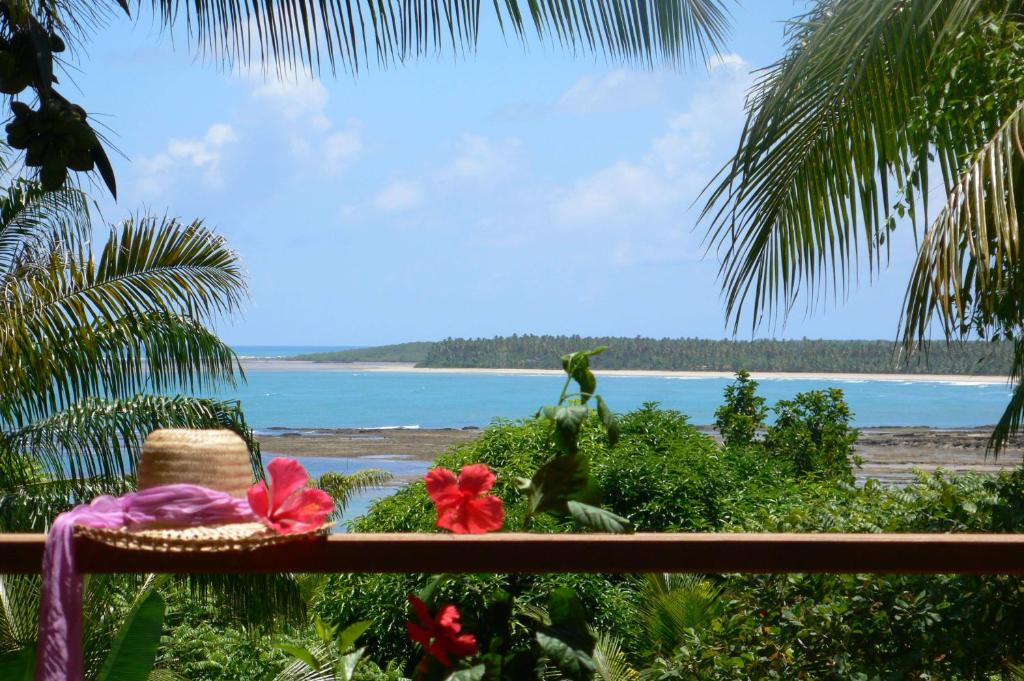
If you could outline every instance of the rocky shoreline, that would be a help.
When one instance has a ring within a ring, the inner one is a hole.
[[[1024,438],[1018,438],[996,459],[985,453],[991,428],[939,429],[916,427],[863,428],[855,451],[864,461],[857,473],[858,479],[873,478],[888,484],[905,484],[913,480],[915,469],[930,471],[940,468],[956,473],[993,473],[1020,465],[1024,456]],[[474,440],[483,432],[479,428],[411,429],[363,429],[343,428],[293,429],[269,428],[258,437],[263,451],[270,454],[320,457],[373,458],[398,458],[431,461],[451,447]],[[703,427],[704,432],[715,435],[711,427]]]

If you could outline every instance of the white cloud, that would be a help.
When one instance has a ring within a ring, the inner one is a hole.
[[[441,170],[438,175],[442,180],[485,185],[507,176],[516,170],[521,161],[522,145],[518,139],[512,138],[495,141],[481,135],[465,134],[460,140],[455,158]]]
[[[420,204],[423,197],[423,189],[420,183],[413,180],[396,180],[386,186],[375,195],[373,201],[375,207],[379,210],[386,213],[396,213],[408,211]]]
[[[343,129],[328,134],[324,141],[323,150],[325,167],[329,174],[336,174],[352,166],[360,156],[363,148],[363,126],[360,120],[350,118]]]
[[[339,129],[328,114],[330,95],[322,82],[306,69],[280,71],[276,70],[248,70],[237,75],[252,83],[250,95],[272,119],[272,130],[283,137],[289,152],[306,166],[320,167],[329,175],[335,175],[351,167],[360,156],[363,148],[363,125],[358,119],[350,118]]]
[[[683,111],[668,120],[665,133],[654,139],[646,153],[639,160],[621,159],[577,181],[570,187],[559,192],[554,211],[556,219],[565,224],[635,224],[671,213],[678,215],[695,199],[710,175],[726,157],[726,145],[733,143],[742,124],[746,91],[752,82],[747,63],[735,55],[725,55],[711,67],[708,82],[696,91]]]
[[[136,163],[140,173],[138,181],[142,191],[147,194],[161,194],[174,183],[186,176],[195,177],[195,169],[203,170],[199,176],[207,187],[217,188],[223,184],[221,165],[227,146],[238,141],[239,137],[232,125],[222,123],[217,123],[210,126],[202,138],[196,139],[172,139],[168,142],[164,151],[150,157],[141,157]]]
[[[620,217],[625,213],[639,211],[649,211],[676,203],[681,197],[680,188],[666,178],[648,163],[633,163],[622,160],[576,183],[556,205],[556,216],[562,223],[583,223],[602,222]]]
[[[555,106],[556,111],[577,115],[586,115],[598,113],[620,112],[651,107],[663,102],[668,80],[664,74],[634,71],[620,68],[609,72],[601,76],[588,75],[581,78],[562,94]]]

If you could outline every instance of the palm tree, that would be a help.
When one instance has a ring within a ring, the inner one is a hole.
[[[812,10],[791,24],[786,55],[763,71],[749,95],[747,120],[736,153],[709,187],[703,214],[709,246],[722,256],[720,273],[729,317],[736,328],[748,315],[753,327],[783,319],[801,298],[813,310],[827,297],[843,298],[858,275],[862,256],[872,277],[888,261],[893,230],[913,228],[918,254],[906,292],[899,332],[903,354],[921,351],[933,325],[951,342],[976,337],[1015,342],[1012,378],[1018,385],[990,443],[997,452],[1024,417],[1024,343],[1020,340],[1024,325],[1024,272],[1020,261],[1022,188],[1024,63],[1019,50],[1023,4],[1018,0],[819,0]],[[944,194],[936,212],[928,195],[938,187]]]
[[[241,371],[234,353],[207,327],[221,315],[235,310],[245,293],[244,277],[236,253],[200,223],[144,217],[128,220],[110,232],[98,255],[90,248],[93,228],[86,196],[74,189],[48,192],[29,182],[16,182],[0,200],[0,454],[0,527],[11,529],[38,528],[60,510],[102,491],[124,492],[125,477],[133,474],[142,440],[153,428],[169,426],[232,428],[249,442],[255,474],[260,475],[259,449],[236,403],[164,394],[171,391],[192,392],[233,385]],[[35,511],[34,519],[24,515],[29,508]]]
[[[201,54],[229,64],[258,62],[281,73],[320,72],[322,65],[355,73],[373,61],[384,67],[450,49],[456,56],[475,50],[480,33],[481,0],[309,0],[221,1],[151,0],[149,4],[158,24],[166,30],[183,24],[189,40]],[[64,186],[70,171],[96,172],[116,198],[116,178],[97,131],[93,128],[85,110],[59,94],[54,74],[63,68],[62,54],[68,45],[81,45],[119,9],[129,13],[147,3],[124,0],[0,0],[0,91],[12,97],[12,119],[7,128],[7,142],[12,148],[25,151],[24,164],[37,170],[41,183],[50,190]],[[727,33],[726,0],[497,0],[492,4],[499,27],[523,42],[530,31],[540,39],[555,42],[571,50],[600,51],[610,59],[647,64],[656,60],[677,63],[706,58],[720,47]],[[15,98],[30,88],[37,102],[31,107]]]

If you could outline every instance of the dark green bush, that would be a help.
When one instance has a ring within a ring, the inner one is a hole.
[[[768,411],[765,398],[756,394],[758,382],[750,378],[750,374],[745,370],[741,370],[736,373],[735,381],[726,387],[724,393],[724,403],[715,411],[715,426],[722,436],[725,447],[744,447],[753,443],[759,430],[764,429],[764,420]]]
[[[797,394],[793,400],[781,400],[771,409],[775,414],[775,423],[768,429],[765,439],[765,446],[772,455],[789,463],[798,476],[815,476],[852,481],[852,465],[853,447],[859,432],[850,427],[852,416],[841,389],[831,388]]]

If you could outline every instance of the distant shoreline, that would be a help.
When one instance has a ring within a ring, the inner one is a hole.
[[[496,368],[421,368],[410,362],[317,362],[305,360],[242,358],[241,362],[245,371],[389,372],[401,373],[510,375],[564,375],[560,370]],[[794,372],[751,372],[752,377],[759,380],[818,380],[857,381],[861,380],[899,382],[986,384],[1008,384],[1007,376],[990,376],[925,374]],[[731,372],[712,371],[623,370],[594,370],[598,376],[639,377],[693,379],[730,379],[735,375]]]

